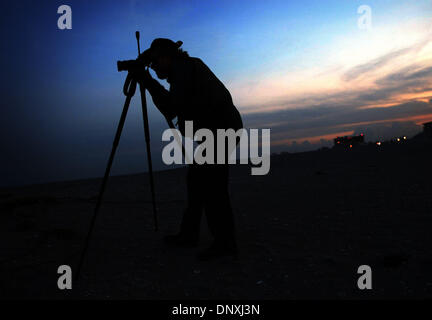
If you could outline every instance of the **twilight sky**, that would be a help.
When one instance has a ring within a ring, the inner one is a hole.
[[[135,30],[141,31],[141,46],[144,50],[156,36],[184,41],[183,48],[193,56],[200,57],[226,85],[243,117],[246,128],[272,128],[272,152],[312,150],[327,144],[336,136],[364,132],[367,140],[385,139],[397,135],[411,136],[421,130],[421,123],[432,120],[432,2],[428,0],[406,1],[371,0],[233,1],[210,0],[154,1],[17,1],[1,1],[1,34],[4,45],[0,54],[2,71],[0,125],[1,141],[0,186],[16,185],[68,179],[102,176],[124,100],[121,89],[126,75],[116,71],[116,60],[136,58]],[[134,173],[146,170],[145,148],[138,95],[130,109],[112,174]],[[152,150],[156,168],[161,170],[161,133],[167,126],[147,95],[152,135]],[[57,25],[57,9],[62,3],[72,6],[72,30],[58,30]],[[358,27],[358,8],[368,4],[372,10],[372,28],[364,31]]]

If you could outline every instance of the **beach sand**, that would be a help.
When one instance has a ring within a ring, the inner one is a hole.
[[[147,174],[111,177],[94,231],[80,281],[73,280],[73,290],[57,289],[57,266],[70,265],[75,271],[94,209],[101,179],[93,179],[0,189],[0,298],[109,299],[120,298],[143,299],[294,299],[432,298],[432,231],[432,145],[408,143],[399,146],[367,146],[345,151],[328,150],[272,156],[270,174],[263,176],[251,176],[249,166],[237,165],[231,169],[230,188],[233,209],[235,214],[240,255],[238,259],[225,258],[210,262],[198,262],[195,257],[197,249],[168,249],[162,242],[163,236],[177,231],[186,201],[185,184],[186,168],[155,172],[156,191],[160,228],[159,232],[154,231],[151,201]],[[359,290],[357,269],[361,264],[372,267],[372,290]],[[211,244],[211,236],[203,218],[200,248]]]

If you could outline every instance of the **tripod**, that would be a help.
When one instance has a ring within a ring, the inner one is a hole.
[[[150,141],[149,125],[145,92],[146,89],[144,83],[134,78],[131,72],[129,72],[126,78],[123,88],[123,92],[126,97],[124,105],[115,136],[112,148],[101,186],[95,209],[86,238],[84,248],[81,255],[78,267],[77,276],[78,280],[88,249],[90,239],[101,204],[103,196],[113,161],[120,139],[122,131],[131,100],[135,93],[138,82],[140,90],[145,136],[148,166],[150,184],[153,209],[155,232],[158,230],[158,224],[153,175]],[[137,30],[136,35],[138,47],[138,57],[140,53],[139,38],[139,33]],[[166,119],[171,129],[175,128],[171,120]]]

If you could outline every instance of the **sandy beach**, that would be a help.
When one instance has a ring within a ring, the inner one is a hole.
[[[409,142],[403,145],[367,146],[345,151],[329,150],[272,156],[270,173],[265,176],[251,176],[249,166],[236,165],[231,169],[230,189],[236,221],[240,255],[238,259],[225,258],[210,262],[198,262],[195,257],[197,249],[168,249],[162,242],[162,236],[177,231],[185,204],[185,168],[157,172],[155,176],[160,225],[160,232],[154,232],[150,193],[147,174],[111,177],[92,239],[80,282],[73,282],[73,291],[57,289],[57,266],[65,264],[76,268],[95,204],[101,179],[93,179],[0,189],[0,253],[0,294],[1,298],[110,299],[293,299],[432,298],[431,256],[432,198],[431,144]],[[369,264],[373,273],[373,290],[359,290],[357,286],[357,267]],[[201,248],[211,243],[211,237],[203,218]]]

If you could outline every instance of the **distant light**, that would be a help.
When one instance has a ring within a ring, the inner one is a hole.
[[[408,138],[405,136],[402,138],[405,140]]]
[[[379,142],[375,143],[379,146],[381,145],[381,142]]]
[[[359,134],[362,136],[363,136],[363,133]]]
[[[400,138],[397,138],[398,143],[400,140]]]
[[[352,145],[350,145],[350,148],[352,148]]]

